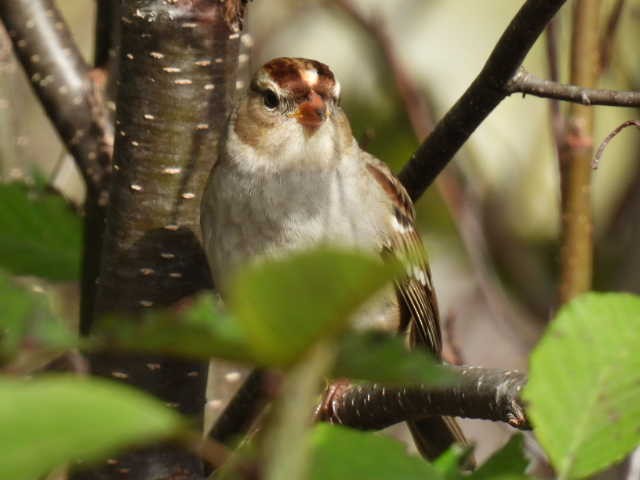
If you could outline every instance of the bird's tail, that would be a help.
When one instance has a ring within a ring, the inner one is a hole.
[[[417,448],[421,455],[428,460],[434,460],[447,450],[454,443],[458,443],[466,446],[468,443],[460,427],[454,418],[450,417],[438,417],[434,416],[415,421],[407,422]],[[473,458],[468,458],[466,468],[473,469]]]

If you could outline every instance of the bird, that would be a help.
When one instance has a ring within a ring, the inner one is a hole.
[[[442,345],[437,302],[425,251],[415,223],[416,219],[412,201],[400,182],[383,162],[360,148],[352,133],[349,120],[340,104],[341,85],[327,65],[318,61],[304,58],[281,57],[270,60],[255,73],[245,93],[239,96],[230,115],[226,132],[220,143],[218,158],[207,181],[201,203],[201,226],[204,247],[214,282],[223,295],[234,273],[251,262],[328,243],[353,248],[385,257],[412,258],[411,268],[366,311],[366,317],[353,320],[358,325],[406,335],[412,348],[422,348],[440,358]],[[465,437],[454,418],[434,416],[407,422],[418,450],[426,459],[435,459],[454,442],[465,443]]]

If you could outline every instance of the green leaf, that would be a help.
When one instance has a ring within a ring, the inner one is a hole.
[[[396,440],[376,434],[356,431],[342,427],[325,424],[321,424],[316,426],[312,432],[311,439],[313,454],[309,479],[314,480],[399,480],[443,480],[443,476],[431,465],[419,457],[407,455],[405,446]]]
[[[0,464],[0,478],[15,480],[31,480],[68,461],[81,460],[90,461],[105,457],[118,448],[132,444],[139,444],[176,434],[184,427],[179,415],[165,407],[159,402],[144,394],[123,385],[95,378],[84,378],[58,375],[40,378],[36,380],[0,380],[0,449],[2,453]]]
[[[404,340],[398,337],[392,337],[379,332],[369,332],[364,334],[358,333],[347,334],[340,342],[340,347],[334,370],[334,376],[388,384],[405,385],[416,384],[438,386],[448,385],[455,382],[456,376],[438,362],[432,355],[424,351],[409,351],[406,346]]]
[[[640,297],[624,294],[601,294],[591,293],[579,297],[562,308],[531,357],[530,378],[524,397],[529,404],[528,415],[532,419],[537,437],[550,457],[561,479],[585,477],[621,459],[640,443]]]
[[[64,199],[58,195],[41,191],[31,191],[24,185],[15,183],[0,185],[0,267],[19,275],[34,275],[53,280],[75,280],[79,277],[82,242],[82,231],[80,217],[73,212]]]
[[[524,473],[529,463],[524,454],[523,446],[524,440],[522,435],[516,434],[508,441],[506,445],[494,454],[468,478],[471,480],[525,480],[529,477]]]
[[[119,349],[140,352],[163,353],[183,357],[207,359],[214,357],[250,362],[254,360],[245,337],[237,322],[233,319],[220,311],[212,294],[201,294],[196,297],[191,305],[178,310],[167,310],[150,311],[138,318],[129,318],[118,315],[110,315],[100,320],[92,337],[92,346],[99,348]]]
[[[472,455],[473,447],[468,445],[464,447],[459,444],[453,444],[450,448],[441,455],[433,462],[433,466],[440,472],[444,480],[462,480],[468,476],[462,474],[462,469],[465,462]]]
[[[337,333],[344,328],[349,318],[363,302],[392,279],[399,271],[397,265],[383,264],[380,260],[358,253],[328,248],[319,249],[293,254],[282,259],[265,262],[252,266],[238,275],[231,290],[230,303],[251,344],[251,348],[263,364],[281,366],[290,364],[321,337]]]
[[[76,338],[52,312],[46,296],[28,290],[16,284],[5,274],[0,271],[0,305],[2,305],[2,314],[0,314],[0,362],[5,361],[18,353],[21,349],[36,350],[63,350],[76,344]]]

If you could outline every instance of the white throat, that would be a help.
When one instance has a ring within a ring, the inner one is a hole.
[[[297,121],[290,121],[278,126],[269,136],[269,140],[261,143],[259,149],[242,141],[236,133],[232,125],[229,131],[229,140],[227,144],[227,155],[241,170],[252,171],[260,170],[273,173],[298,167],[307,170],[325,170],[336,166],[343,157],[345,152],[341,152],[337,141],[339,137],[335,131],[335,126],[333,122],[327,121],[311,134],[307,133]]]

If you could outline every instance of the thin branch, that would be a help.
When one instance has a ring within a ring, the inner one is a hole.
[[[82,57],[60,13],[52,0],[14,0],[0,2],[0,17],[12,39],[14,50],[34,89],[58,133],[74,158],[87,184],[88,189],[97,192],[104,192],[108,182],[113,141],[113,133],[105,108],[90,79],[90,69]],[[103,194],[102,203],[108,199]]]
[[[611,62],[612,54],[615,43],[616,34],[621,20],[625,4],[625,0],[617,0],[609,16],[600,44],[600,60],[599,67],[600,73],[608,69]]]
[[[464,94],[437,125],[429,137],[423,142],[399,176],[414,201],[418,199],[425,190],[435,179],[479,125],[506,96],[505,86],[515,73],[545,26],[567,0],[527,0],[510,23],[495,47],[481,72]]]
[[[594,105],[599,105],[625,107],[640,107],[640,92],[634,91],[620,91],[588,88],[576,85],[563,84],[539,78],[527,72],[524,68],[520,68],[514,76],[504,87],[508,94],[519,93],[528,94],[540,97],[567,101],[587,106]]]
[[[558,18],[553,18],[549,23],[545,31],[547,61],[550,79],[554,82],[559,82],[560,77],[559,68],[558,41],[558,31],[560,22]],[[560,107],[560,102],[556,99],[550,99],[549,105],[550,107],[550,115],[551,127],[557,159],[559,159],[562,151],[565,148],[563,144],[565,139],[564,135],[566,119]]]
[[[354,385],[347,382],[337,382],[331,385],[327,395],[317,414],[318,419],[365,430],[385,428],[396,423],[438,415],[472,418],[505,422],[518,429],[530,429],[520,394],[526,382],[526,376],[520,372],[474,367],[449,367],[460,375],[460,382],[449,388],[407,387],[390,388],[377,384],[366,384]]]
[[[376,17],[368,17],[350,0],[334,0],[334,3],[364,30],[376,44],[383,57],[385,65],[389,70],[396,86],[396,90],[405,106],[412,127],[416,136],[421,141],[426,137],[433,127],[434,122],[424,97],[402,63],[396,52],[396,49],[381,19]]]
[[[621,124],[608,134],[606,138],[602,142],[597,150],[592,162],[592,167],[594,170],[598,168],[600,160],[604,151],[608,145],[611,140],[616,136],[624,129],[630,126],[634,126],[640,129],[640,121],[636,120],[628,120]]]

